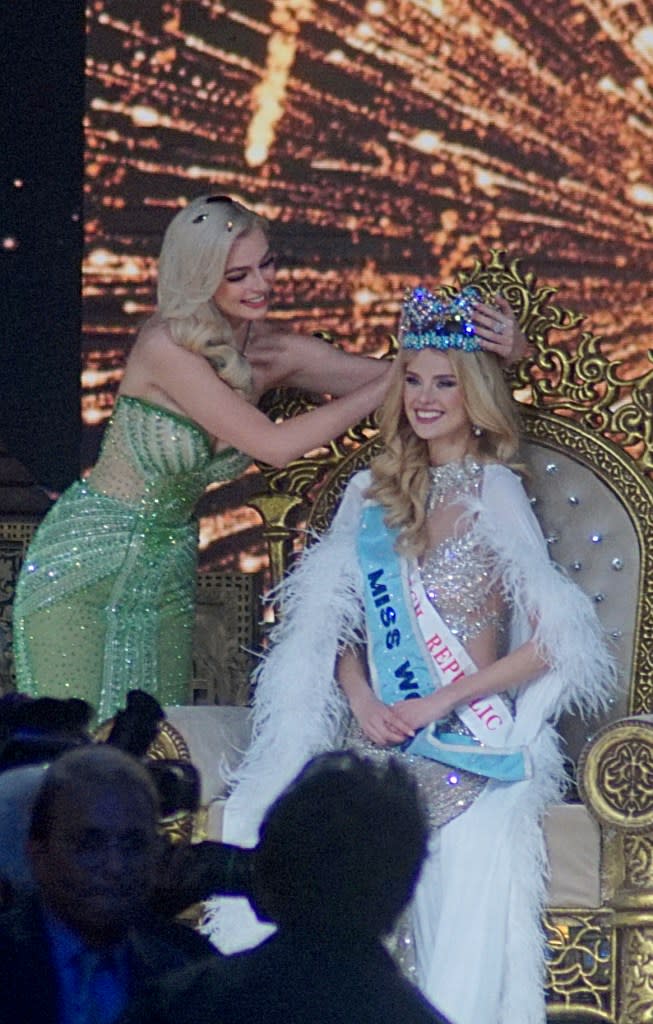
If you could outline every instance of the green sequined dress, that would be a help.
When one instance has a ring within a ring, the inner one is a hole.
[[[20,574],[14,604],[14,649],[18,689],[33,696],[80,697],[91,703],[102,721],[124,705],[127,690],[138,688],[151,692],[163,705],[187,703],[190,680],[197,552],[197,525],[193,515],[194,506],[209,482],[237,477],[250,460],[232,448],[213,454],[207,435],[192,421],[137,398],[120,396],[106,433],[98,461],[87,481],[75,483],[60,497],[36,532]]]

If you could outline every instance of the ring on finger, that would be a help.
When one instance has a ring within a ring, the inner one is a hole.
[[[503,334],[504,330],[504,325],[501,321],[497,321],[494,328],[496,333],[501,334]]]

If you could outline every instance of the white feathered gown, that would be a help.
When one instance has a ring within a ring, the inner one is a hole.
[[[564,780],[561,753],[552,721],[573,705],[586,713],[602,707],[614,687],[614,668],[592,602],[551,563],[543,536],[518,477],[502,465],[485,466],[480,498],[471,500],[475,531],[496,553],[502,568],[505,593],[511,595],[510,648],[515,648],[533,634],[531,623],[537,622],[535,638],[551,669],[518,693],[512,745],[528,745],[534,766],[533,778],[509,785],[491,782],[468,810],[434,833],[415,896],[413,911],[420,988],[454,1024],[544,1024],[544,944],[540,921],[546,886],[547,866],[541,826],[543,811],[560,796]],[[263,812],[313,754],[339,747],[348,718],[348,707],[333,675],[338,650],[359,638],[363,625],[360,573],[355,544],[360,512],[370,477],[367,470],[352,478],[330,531],[308,550],[283,587],[283,620],[274,630],[270,651],[257,671],[253,743],[241,766],[225,810],[224,841],[254,846]],[[270,930],[257,921],[245,900],[219,900],[209,907],[206,929],[218,947],[226,953],[258,944]]]

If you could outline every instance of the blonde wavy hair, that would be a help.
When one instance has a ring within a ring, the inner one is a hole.
[[[230,324],[213,301],[213,296],[223,277],[230,249],[236,240],[258,228],[268,237],[268,224],[263,218],[229,197],[201,196],[191,201],[174,216],[165,233],[158,263],[157,305],[159,314],[166,324],[175,343],[207,358],[219,376],[234,389],[249,397],[251,393],[251,370],[247,361],[234,346],[234,334]]]
[[[404,374],[417,353],[413,350],[401,349],[396,357],[392,380],[385,401],[377,416],[384,450],[371,462],[372,482],[367,494],[386,509],[385,521],[388,527],[399,530],[397,549],[408,556],[420,556],[426,548],[426,504],[430,484],[429,469],[430,465],[427,441],[417,437],[409,423],[404,410]],[[494,355],[481,351],[472,353],[453,350],[447,352],[453,372],[462,390],[464,405],[469,421],[483,430],[477,444],[479,460],[499,462],[514,466],[519,444],[519,427],[516,408],[499,362]]]

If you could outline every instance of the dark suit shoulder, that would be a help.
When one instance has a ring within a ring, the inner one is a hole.
[[[12,946],[21,946],[27,943],[31,948],[35,941],[42,940],[45,944],[46,938],[44,920],[39,900],[30,892],[20,897],[7,908],[0,912],[0,946],[3,950]]]
[[[42,913],[37,898],[30,896],[21,899],[0,914],[0,1021],[19,1021],[23,1024],[55,1024],[57,1013],[57,984]]]

